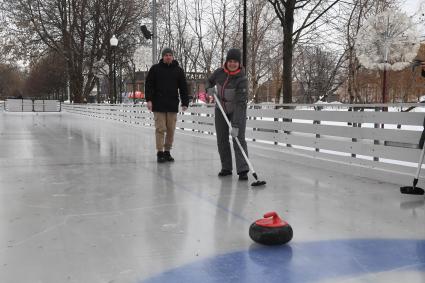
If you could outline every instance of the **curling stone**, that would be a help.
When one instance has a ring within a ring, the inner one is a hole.
[[[258,220],[251,225],[249,229],[249,235],[252,240],[260,244],[267,245],[280,245],[284,244],[288,242],[292,239],[293,235],[293,231],[291,226],[285,221],[280,218],[276,212],[269,212],[264,214],[264,218]]]

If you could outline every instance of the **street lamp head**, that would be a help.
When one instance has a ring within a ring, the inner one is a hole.
[[[144,38],[149,39],[151,39],[153,35],[152,32],[147,29],[146,25],[142,25],[140,28],[144,37]]]
[[[116,47],[118,44],[118,40],[114,34],[110,40],[110,44],[112,47]]]

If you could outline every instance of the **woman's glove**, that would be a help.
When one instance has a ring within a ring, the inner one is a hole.
[[[209,87],[211,88],[206,88],[205,92],[210,96],[213,96],[216,90],[215,87]]]
[[[239,128],[235,127],[232,127],[231,130],[231,135],[234,139],[235,138],[237,137],[239,132]]]

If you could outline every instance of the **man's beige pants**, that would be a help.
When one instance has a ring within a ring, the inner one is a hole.
[[[172,147],[176,125],[177,113],[173,112],[154,112],[155,127],[156,145],[157,151],[170,151]]]

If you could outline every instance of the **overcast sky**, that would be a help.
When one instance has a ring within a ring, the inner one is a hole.
[[[419,3],[423,1],[424,0],[405,0],[405,5],[404,3],[403,7],[405,11],[409,16],[414,14],[418,9],[419,5]]]

